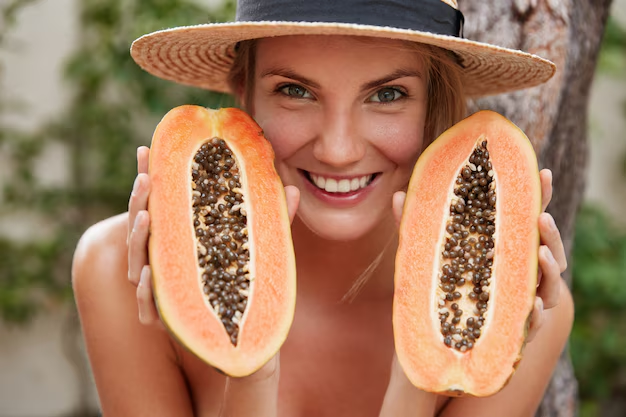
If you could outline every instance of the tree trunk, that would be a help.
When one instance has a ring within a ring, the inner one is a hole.
[[[556,75],[544,85],[514,93],[479,99],[470,104],[470,110],[492,109],[505,115],[527,133],[538,154],[540,167],[550,168],[554,175],[554,195],[548,210],[554,217],[560,229],[569,259],[571,252],[575,216],[583,196],[588,155],[587,138],[587,111],[589,94],[603,32],[612,0],[489,0],[477,1],[459,0],[459,6],[466,18],[465,36],[469,39],[483,41],[530,52],[552,60],[558,67]],[[560,359],[537,415],[543,417],[552,416],[569,417],[577,414],[577,386],[567,349]],[[571,277],[567,271],[566,279],[571,286]]]

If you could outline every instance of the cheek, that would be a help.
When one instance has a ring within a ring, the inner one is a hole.
[[[255,113],[255,119],[262,129],[266,138],[270,141],[274,150],[277,161],[286,160],[292,156],[309,141],[315,137],[314,127],[317,123],[313,114],[302,112],[284,111],[274,108],[260,108]]]
[[[377,149],[389,160],[399,166],[403,166],[408,165],[412,168],[419,154],[422,147],[424,132],[424,122],[422,117],[400,117],[390,118],[386,117],[385,120],[376,120],[376,117],[370,117],[367,123],[369,134]]]

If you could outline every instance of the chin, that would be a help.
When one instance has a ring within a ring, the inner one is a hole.
[[[351,213],[328,213],[327,215],[317,212],[312,213],[308,216],[306,212],[299,212],[298,217],[302,222],[312,233],[325,240],[346,242],[359,240],[365,237],[373,231],[382,223],[380,216],[368,215],[355,215]]]

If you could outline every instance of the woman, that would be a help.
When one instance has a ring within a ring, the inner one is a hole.
[[[238,23],[173,29],[148,35],[135,42],[132,53],[138,63],[153,74],[182,83],[233,93],[261,126],[276,152],[275,164],[286,192],[298,267],[297,309],[291,331],[279,354],[253,376],[237,379],[224,377],[187,352],[162,329],[152,297],[147,252],[149,217],[146,210],[151,182],[147,174],[148,148],[138,149],[138,172],[127,212],[99,223],[86,232],[76,250],[73,273],[75,293],[91,362],[104,414],[119,416],[414,416],[531,416],[535,412],[570,331],[573,314],[572,299],[560,276],[566,266],[562,241],[550,214],[544,213],[538,218],[542,244],[539,250],[540,280],[528,343],[516,374],[501,392],[489,398],[447,398],[413,388],[395,359],[391,321],[394,261],[398,224],[412,167],[423,149],[440,133],[465,115],[465,95],[492,94],[535,85],[548,79],[554,71],[553,64],[530,55],[461,39],[462,17],[453,1],[423,0],[315,2],[300,0],[284,2],[241,0],[238,9]],[[544,210],[552,196],[551,173],[545,169],[541,174]],[[346,194],[332,183],[358,179],[359,188]]]

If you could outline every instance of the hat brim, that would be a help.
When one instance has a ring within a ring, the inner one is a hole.
[[[175,28],[158,31],[143,36],[134,41],[131,48],[131,56],[141,68],[158,77],[183,84],[220,92],[230,93],[227,78],[236,54],[235,45],[240,41],[270,37],[293,35],[349,35],[397,39],[437,46],[455,52],[462,68],[462,81],[467,96],[481,96],[498,94],[535,86],[545,82],[555,73],[556,67],[553,63],[538,56],[521,51],[455,37],[424,32],[385,27],[340,23],[282,22],[263,22],[240,22],[209,24]]]

